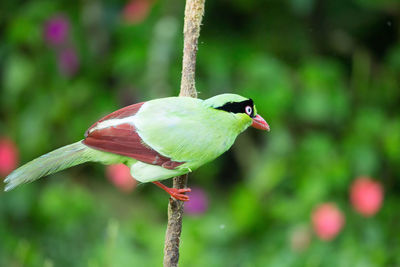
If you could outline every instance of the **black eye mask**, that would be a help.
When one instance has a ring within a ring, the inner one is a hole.
[[[236,113],[243,113],[248,115],[252,118],[254,118],[254,107],[253,100],[251,99],[246,100],[241,102],[229,102],[220,107],[215,108],[217,109],[222,110],[229,112]],[[249,106],[250,106],[252,110],[251,109],[251,114],[248,114],[246,111],[246,107]]]

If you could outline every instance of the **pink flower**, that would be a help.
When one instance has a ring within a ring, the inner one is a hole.
[[[69,21],[62,15],[58,15],[53,17],[46,22],[44,26],[44,32],[43,34],[46,41],[49,45],[55,46],[59,46],[63,44],[67,41],[69,33]]]
[[[150,8],[151,4],[149,0],[131,0],[124,8],[123,13],[123,17],[125,21],[131,24],[137,24],[143,21],[148,15]]]
[[[208,199],[206,194],[203,189],[197,187],[194,188],[192,188],[192,192],[185,193],[189,196],[190,200],[184,204],[184,209],[185,213],[193,215],[205,213],[208,207]]]
[[[129,167],[123,164],[113,164],[115,165],[110,165],[106,167],[106,174],[108,179],[119,189],[124,192],[128,193],[130,192],[136,187],[137,181],[131,176]]]
[[[319,205],[313,210],[311,219],[312,219],[313,228],[317,235],[321,240],[327,241],[331,240],[336,237],[342,228],[344,224],[345,220],[344,216],[342,213],[334,203],[324,203]]]
[[[6,177],[4,176],[6,176],[13,170],[17,167],[18,163],[18,150],[16,146],[13,141],[7,138],[0,138],[0,176]]]
[[[59,51],[58,54],[58,63],[60,72],[66,76],[73,76],[78,71],[79,67],[79,60],[76,52],[74,48],[68,47],[70,48],[65,48]]]
[[[382,185],[378,182],[366,177],[361,177],[356,179],[353,183],[351,187],[350,194],[350,198],[353,208],[359,213],[366,217],[372,216],[378,212],[382,204],[383,200],[383,190]]]

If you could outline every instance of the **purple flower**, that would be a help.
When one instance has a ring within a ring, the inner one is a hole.
[[[58,53],[58,64],[60,72],[64,75],[69,77],[75,75],[79,68],[79,60],[76,52],[74,48],[69,47],[67,48],[61,49]]]
[[[196,187],[198,188],[192,188],[192,192],[186,193],[190,198],[190,201],[186,202],[184,206],[184,209],[185,213],[193,215],[200,214],[204,213],[207,210],[208,206],[208,199],[206,194],[203,189]]]
[[[58,15],[53,17],[46,22],[44,26],[44,37],[46,42],[50,45],[54,46],[58,46],[64,44],[67,40],[69,32],[69,21],[62,15]]]

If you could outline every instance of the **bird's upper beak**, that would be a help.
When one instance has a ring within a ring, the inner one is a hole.
[[[270,128],[268,124],[260,115],[255,115],[257,116],[253,118],[253,121],[251,126],[257,129],[270,131]]]

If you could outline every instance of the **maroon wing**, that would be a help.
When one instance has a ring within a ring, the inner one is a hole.
[[[111,119],[120,119],[135,115],[143,104],[144,104],[144,102],[140,102],[140,103],[135,104],[125,107],[113,112],[106,116],[102,118],[93,124],[85,133],[85,137],[87,137],[89,135],[89,131],[98,125],[98,123]]]
[[[171,159],[163,156],[153,149],[146,145],[137,132],[133,124],[126,123],[108,127],[106,128],[92,130],[99,123],[111,119],[120,119],[135,115],[143,104],[143,102],[129,106],[116,111],[104,117],[94,124],[86,131],[85,136],[86,137],[83,141],[84,144],[92,148],[121,155],[130,157],[149,164],[161,166],[168,169],[173,169],[185,162],[177,162],[171,161]]]

